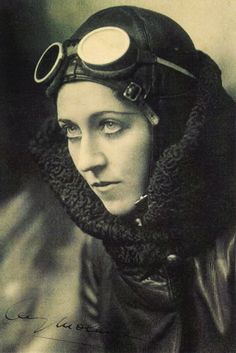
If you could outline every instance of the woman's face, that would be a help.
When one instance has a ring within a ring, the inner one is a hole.
[[[60,89],[57,102],[58,118],[59,124],[67,133],[69,151],[76,168],[102,202],[107,210],[114,215],[125,215],[135,207],[134,203],[144,194],[148,181],[151,144],[151,129],[146,119],[137,108],[127,102],[123,102],[116,98],[113,91],[109,88],[93,82],[77,82],[66,84]]]

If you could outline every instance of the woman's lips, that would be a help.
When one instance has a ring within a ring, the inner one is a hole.
[[[92,188],[100,192],[103,192],[111,190],[114,186],[120,183],[119,181],[114,182],[110,181],[102,181],[100,182],[96,182],[92,184]]]

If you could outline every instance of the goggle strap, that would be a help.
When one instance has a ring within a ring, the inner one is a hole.
[[[159,57],[156,57],[156,62],[162,65],[166,66],[175,70],[181,73],[194,79],[196,79],[196,77],[191,73],[187,70],[183,68],[178,65],[166,60]]]

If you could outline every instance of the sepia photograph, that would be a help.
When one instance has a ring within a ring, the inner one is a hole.
[[[232,0],[63,0],[0,0],[1,47],[0,64],[0,128],[0,353],[236,353],[236,87],[236,2]]]

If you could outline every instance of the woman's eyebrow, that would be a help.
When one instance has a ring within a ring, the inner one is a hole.
[[[137,114],[137,113],[129,111],[101,111],[94,113],[89,116],[93,119],[94,118],[98,118],[108,115],[112,114],[113,115],[117,115],[122,116],[120,115],[124,116]]]
[[[128,111],[98,111],[100,112],[91,113],[93,114],[89,115],[89,119],[93,119],[91,120],[98,118],[111,114],[116,115],[123,115],[121,116],[133,115],[137,114],[136,112]],[[68,123],[76,125],[78,125],[77,123],[69,118],[58,118],[58,122],[64,123]]]
[[[58,122],[65,123],[66,123],[77,124],[71,120],[72,119],[62,118],[58,118]]]

